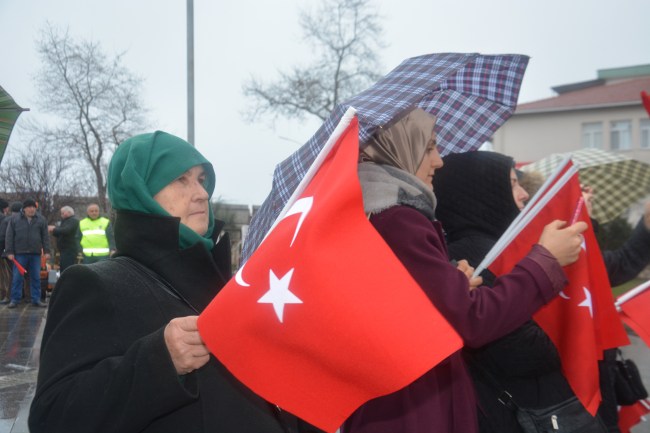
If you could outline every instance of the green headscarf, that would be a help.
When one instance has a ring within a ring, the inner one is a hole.
[[[113,207],[119,210],[127,210],[156,215],[171,216],[152,198],[171,182],[191,168],[197,165],[203,165],[206,176],[205,189],[211,199],[215,184],[215,175],[212,165],[191,145],[183,139],[161,131],[157,131],[131,137],[120,144],[114,154],[109,165],[108,176],[108,195]],[[207,232],[202,236],[182,223],[179,228],[179,243],[181,248],[187,248],[200,242],[210,251],[215,244],[211,238],[214,226],[214,220],[211,206],[209,206],[209,224]]]

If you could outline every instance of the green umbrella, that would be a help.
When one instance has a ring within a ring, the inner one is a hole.
[[[593,206],[594,218],[601,223],[608,222],[617,217],[632,204],[650,193],[650,164],[639,161],[622,154],[598,149],[589,148],[565,153],[552,154],[536,162],[520,167],[524,171],[537,171],[546,177],[551,174],[557,165],[569,155],[578,167],[581,184],[593,187],[595,196]]]
[[[24,111],[28,111],[30,109],[23,108],[16,104],[12,97],[0,86],[0,162],[2,161],[13,127],[19,115]]]

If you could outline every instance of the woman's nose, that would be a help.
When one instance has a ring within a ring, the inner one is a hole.
[[[432,167],[436,169],[441,168],[444,164],[444,163],[439,153],[438,154],[437,150],[432,160]]]
[[[523,188],[524,187],[518,186],[520,194],[520,200],[524,201],[528,200],[529,196],[528,192]]]
[[[194,185],[194,195],[197,199],[202,200],[206,200],[210,197],[206,190],[202,182],[196,181]]]

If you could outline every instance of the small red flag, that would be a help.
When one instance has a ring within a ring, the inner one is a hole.
[[[462,346],[461,339],[434,306],[369,222],[363,210],[361,190],[357,173],[358,148],[358,122],[355,116],[307,187],[233,280],[228,283],[199,317],[199,331],[208,348],[237,378],[262,397],[325,431],[334,432],[352,412],[368,400],[400,390]]]
[[[630,344],[616,311],[605,267],[582,197],[577,171],[571,166],[548,192],[548,201],[536,211],[530,210],[530,220],[488,268],[496,275],[506,274],[521,259],[538,240],[543,228],[549,223],[557,219],[569,222],[574,220],[586,222],[590,227],[583,234],[584,240],[583,249],[577,262],[565,268],[569,282],[558,297],[537,312],[533,317],[557,347],[561,360],[563,372],[576,395],[591,414],[595,414],[601,398],[599,388],[598,362],[604,349]]]
[[[642,290],[634,296],[622,302],[623,297],[619,298],[618,303],[620,307],[620,316],[624,323],[634,330],[645,343],[650,347],[650,280],[637,288]],[[631,292],[637,289],[632,289]]]
[[[11,260],[13,261],[13,262],[16,267],[21,275],[22,276],[24,276],[26,272],[26,270],[15,258]]]
[[[632,405],[621,406],[619,412],[619,421],[618,425],[621,433],[631,433],[631,428],[640,423],[646,414],[650,413],[650,403],[646,400],[641,400]]]
[[[650,116],[650,95],[649,95],[644,91],[641,92],[641,97],[643,105],[644,105],[645,109],[649,116]]]

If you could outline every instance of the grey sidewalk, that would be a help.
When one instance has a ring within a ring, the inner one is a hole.
[[[0,306],[0,433],[28,433],[27,418],[29,407],[35,388],[41,339],[45,322],[46,310],[23,303],[15,309],[9,309],[4,306]]]

